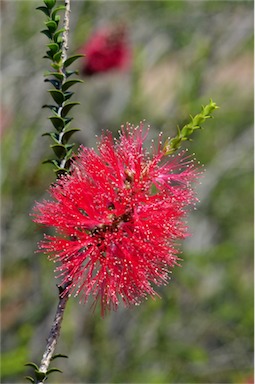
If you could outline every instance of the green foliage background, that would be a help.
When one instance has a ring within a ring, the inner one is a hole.
[[[70,299],[64,320],[61,337],[57,351],[69,355],[69,360],[57,361],[57,366],[64,370],[64,374],[53,373],[49,380],[54,383],[251,383],[253,363],[253,110],[253,1],[124,1],[72,1],[70,45],[70,54],[77,53],[92,31],[101,26],[124,22],[127,26],[133,51],[133,65],[129,73],[115,72],[86,79],[84,84],[77,86],[76,98],[83,105],[74,110],[76,126],[83,130],[76,136],[77,142],[89,146],[95,146],[95,135],[107,128],[117,132],[122,122],[129,121],[136,124],[144,118],[152,125],[151,138],[156,136],[161,129],[165,136],[175,135],[176,124],[183,125],[190,114],[195,114],[211,97],[220,107],[204,131],[195,133],[194,142],[186,144],[205,166],[206,172],[197,192],[201,202],[189,220],[192,236],[183,244],[182,267],[174,270],[170,285],[159,290],[162,299],[150,300],[132,309],[123,308],[102,320],[99,311],[93,313],[88,305],[80,305],[77,299]],[[47,40],[39,32],[43,26],[44,16],[34,8],[42,3],[35,1],[17,1],[1,0],[2,33],[2,96],[1,100],[2,198],[2,350],[1,383],[22,383],[24,375],[30,373],[22,365],[28,361],[40,361],[57,303],[57,291],[52,264],[41,255],[33,253],[43,233],[32,222],[29,216],[35,200],[47,196],[46,190],[55,177],[50,166],[40,164],[50,153],[48,139],[40,136],[49,129],[48,112],[40,108],[50,100],[42,75],[48,68],[48,62],[42,58]]]

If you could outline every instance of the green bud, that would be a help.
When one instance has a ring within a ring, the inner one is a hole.
[[[56,0],[44,0],[44,2],[47,7],[47,8],[51,9],[55,6],[56,2]]]
[[[164,151],[165,155],[167,155],[171,154],[175,151],[180,148],[181,144],[181,141],[189,140],[189,136],[191,136],[195,130],[203,128],[200,126],[208,119],[212,117],[211,114],[214,110],[219,108],[216,104],[216,103],[211,100],[210,100],[209,104],[205,106],[202,106],[202,111],[198,114],[193,117],[191,115],[191,122],[187,124],[180,130],[178,126],[177,130],[178,132],[175,137],[167,141],[164,146]]]
[[[193,127],[185,126],[182,130],[181,132],[182,136],[182,140],[186,139],[189,136],[193,133],[194,129]]]

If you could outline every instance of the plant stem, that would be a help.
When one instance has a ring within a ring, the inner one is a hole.
[[[65,308],[69,297],[66,295],[62,296],[64,288],[58,285],[59,293],[59,300],[56,312],[52,326],[49,335],[47,339],[47,345],[40,364],[39,371],[46,374],[48,370],[53,356],[57,345],[58,339],[60,335],[61,326],[63,319]],[[62,53],[62,57],[63,63],[67,59],[68,43],[69,24],[70,16],[70,0],[65,0],[65,6],[64,25],[63,40]],[[37,383],[38,384],[43,384],[44,380]]]
[[[63,318],[65,308],[69,297],[66,295],[62,296],[63,288],[60,286],[58,286],[59,290],[59,300],[56,313],[55,316],[50,332],[47,342],[46,348],[41,361],[39,369],[40,372],[46,373],[48,369],[55,350],[60,333],[61,326]],[[44,381],[40,381],[36,384],[42,384],[43,382]]]
[[[65,0],[65,4],[66,10],[65,8],[64,23],[64,27],[65,31],[63,33],[63,37],[62,54],[62,58],[63,62],[67,59],[68,43],[69,24],[70,17],[70,13],[71,11],[70,6],[71,0]]]

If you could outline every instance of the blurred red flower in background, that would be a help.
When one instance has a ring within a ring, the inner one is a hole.
[[[244,384],[254,384],[254,375],[251,374],[251,375],[245,378],[242,382]]]
[[[116,69],[117,70],[125,70],[129,68],[131,63],[131,49],[128,43],[126,28],[123,24],[118,24],[113,27],[103,28],[94,33],[81,49],[81,53],[85,54],[85,56],[81,70],[84,75],[93,75],[97,73],[101,73]]]
[[[122,129],[119,140],[114,141],[110,133],[103,135],[98,146],[99,155],[92,149],[82,147],[72,165],[71,174],[61,177],[49,190],[54,201],[44,201],[35,205],[34,221],[55,228],[56,235],[46,235],[39,245],[40,250],[49,255],[49,259],[59,263],[56,269],[58,275],[67,286],[64,294],[81,294],[86,302],[91,294],[94,298],[94,303],[101,301],[102,316],[106,309],[116,309],[121,298],[125,305],[140,303],[142,298],[156,294],[153,287],[167,283],[170,278],[171,268],[178,264],[178,247],[177,240],[187,237],[187,227],[184,219],[186,215],[188,207],[196,202],[191,183],[200,175],[191,158],[182,152],[177,155],[166,159],[161,141],[151,155],[143,146],[145,136],[142,123],[139,127],[128,126]]]

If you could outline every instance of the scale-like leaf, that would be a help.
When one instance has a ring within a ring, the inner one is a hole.
[[[77,76],[79,72],[77,71],[79,70],[67,70],[66,72],[66,76],[67,78],[74,74],[77,74]]]
[[[61,176],[62,175],[68,174],[68,172],[69,172],[67,168],[56,167],[58,168],[54,169],[55,174],[56,172],[57,177]]]
[[[54,144],[50,146],[53,150],[58,158],[61,159],[65,156],[66,152],[66,149],[64,145],[60,144]]]
[[[66,91],[68,92],[64,92],[65,101],[69,100],[72,96],[74,93],[75,92]]]
[[[43,31],[39,31],[48,37],[50,40],[52,37],[52,33],[48,30],[41,30]]]
[[[44,76],[53,76],[62,81],[63,81],[64,77],[64,76],[63,74],[59,72],[54,72],[48,71],[44,73]]]
[[[66,81],[62,86],[62,91],[64,91],[64,92],[72,86],[77,83],[83,83],[83,81],[79,79],[73,79]]]
[[[66,7],[63,5],[64,6],[60,6],[54,9],[54,11],[53,11],[51,16],[53,20],[54,20],[58,12],[62,10],[65,10]]]
[[[50,117],[49,118],[56,129],[60,132],[65,125],[65,120],[58,116],[52,116]]]
[[[49,17],[50,16],[50,12],[48,8],[43,6],[40,6],[35,9],[42,11],[45,15]]]
[[[64,93],[59,90],[53,89],[52,90],[48,90],[48,91],[51,95],[54,100],[58,105],[62,105],[65,100],[65,96]]]
[[[56,355],[52,356],[51,361],[57,358],[68,358],[68,356],[60,353],[58,354],[54,354]]]
[[[56,89],[60,89],[61,83],[59,80],[51,79],[47,79],[43,80],[46,82],[50,82]]]
[[[59,108],[57,106],[53,105],[43,105],[42,108],[48,108],[54,112],[57,113]]]
[[[79,131],[81,130],[77,128],[73,128],[69,130],[68,130],[63,134],[62,139],[62,141],[65,145],[68,142],[71,137],[75,132]],[[64,357],[64,356],[62,356],[60,357]],[[65,356],[65,358],[66,357],[68,356]]]
[[[32,383],[35,383],[35,380],[30,376],[25,376],[25,380],[26,379]]]
[[[61,116],[64,117],[68,114],[68,113],[75,105],[79,105],[81,103],[77,102],[70,102],[66,103],[63,107],[61,111]]]
[[[59,62],[61,58],[62,52],[61,50],[59,51],[58,52],[54,54],[53,59],[55,62]]]
[[[57,51],[58,53],[59,47],[60,46],[56,43],[51,43],[46,46],[53,52],[51,53],[55,54]]]
[[[42,136],[50,136],[55,143],[58,144],[59,144],[59,134],[57,133],[52,132],[48,133],[42,134]]]
[[[30,366],[37,370],[40,368],[37,366],[38,365],[32,362],[29,362],[24,365],[26,366]]]
[[[63,373],[63,371],[57,368],[52,368],[47,371],[47,375],[48,375],[54,372],[58,372]]]
[[[65,129],[73,119],[73,117],[66,117],[64,118],[65,122]]]
[[[63,28],[61,29],[60,29],[57,31],[55,33],[53,37],[53,38],[56,43],[61,43],[62,41],[62,35],[61,37],[62,33],[66,30]]]
[[[42,381],[46,378],[46,373],[42,372],[38,370],[35,370],[35,375],[37,379],[37,380],[41,382]]]
[[[54,21],[58,24],[60,20],[60,16],[58,15],[56,15],[54,19]]]
[[[69,144],[66,144],[65,147],[68,152],[67,152],[68,154],[71,149],[72,151],[72,147],[73,148],[75,144],[73,143]]]
[[[50,164],[48,163],[52,164],[57,167],[59,166],[59,161],[55,159],[48,159],[46,160],[45,160],[41,163],[44,164]]]
[[[56,2],[56,0],[44,0],[45,5],[50,9],[51,9],[55,6]]]
[[[52,51],[48,50],[47,52],[46,50],[46,54],[48,55],[44,56],[42,57],[44,58],[50,58],[48,59],[53,60],[53,57],[54,55]]]
[[[59,71],[61,68],[61,63],[59,63],[53,62],[55,63],[51,63],[52,68],[53,68],[57,71]]]
[[[45,24],[51,33],[54,33],[57,29],[57,23],[55,21],[51,20],[50,20],[46,22],[45,23]]]
[[[72,148],[74,145],[73,143],[72,146],[68,152],[67,153],[65,157],[66,160],[70,159],[72,156]]]
[[[64,67],[66,68],[72,64],[73,62],[82,57],[84,57],[84,55],[82,54],[79,54],[72,56],[66,59],[64,63]]]

